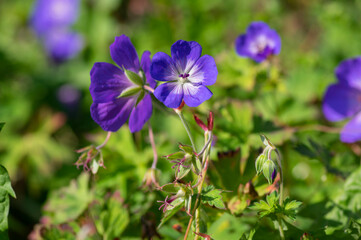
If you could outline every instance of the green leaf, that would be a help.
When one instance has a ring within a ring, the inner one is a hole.
[[[119,198],[114,194],[108,201],[104,210],[100,214],[99,220],[96,223],[96,227],[98,231],[103,237],[104,240],[111,240],[117,238],[119,238],[129,223],[129,216],[128,212],[121,202]]]
[[[2,129],[5,124],[4,122],[0,122],[0,133]]]
[[[194,151],[192,147],[187,145],[184,145],[180,144],[179,147],[180,149],[184,151],[184,152],[189,154],[192,155],[194,154]]]
[[[62,188],[58,190],[51,192],[47,201],[46,206],[44,209],[46,215],[50,217],[51,223],[55,224],[59,224],[75,219],[81,215],[93,198],[93,196],[88,187],[89,179],[89,175],[86,173],[82,173],[75,182],[75,180],[71,181],[70,185]]]
[[[206,187],[202,190],[201,196],[201,200],[203,204],[207,204],[211,206],[213,206],[220,209],[226,209],[225,205],[223,201],[221,193],[222,193],[222,190],[215,189],[214,186],[211,185]]]
[[[128,88],[123,90],[119,96],[116,98],[126,97],[133,96],[140,92],[143,89],[140,87],[136,86],[132,86]]]
[[[10,205],[9,195],[15,198],[16,198],[15,192],[14,191],[11,186],[11,182],[7,171],[6,168],[1,165],[0,166],[0,210],[1,208],[0,217],[0,233],[5,236],[7,236],[8,222],[8,217]]]
[[[181,210],[184,205],[185,198],[178,198],[172,202],[171,205],[173,205],[169,208],[168,206],[167,210],[164,215],[158,227],[158,229],[162,226],[174,215],[179,211]]]
[[[141,77],[136,73],[132,71],[125,69],[124,68],[124,72],[128,79],[134,83],[140,86],[143,86],[144,83]]]

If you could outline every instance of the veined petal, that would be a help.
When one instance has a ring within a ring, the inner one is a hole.
[[[148,93],[132,111],[129,120],[129,127],[131,132],[133,133],[141,130],[144,125],[150,118],[152,114],[152,101],[151,97]]]
[[[138,55],[133,45],[130,40],[126,35],[123,35],[119,37],[115,37],[115,41],[111,44],[110,49],[110,53],[113,60],[115,62],[122,68],[124,67],[126,69],[138,73],[140,68]]]
[[[180,74],[175,67],[172,58],[166,54],[162,52],[158,52],[153,56],[152,63],[150,69],[151,77],[159,81],[173,81],[178,79]]]
[[[189,41],[178,40],[178,41],[174,43],[171,47],[171,54],[174,61],[176,67],[179,73],[189,73],[192,67],[200,57],[202,52],[202,48],[197,42],[193,41],[187,42]]]
[[[211,91],[206,87],[202,85],[195,85],[191,83],[185,83],[183,86],[185,104],[191,107],[196,107],[198,106],[205,101],[211,98],[212,94],[213,95]]]
[[[213,57],[212,57],[208,55],[204,55],[195,63],[189,73],[189,75],[188,79],[190,82],[205,85],[211,85],[215,83],[217,78],[218,72],[216,64]]]
[[[91,83],[89,89],[94,103],[104,103],[112,101],[118,97],[123,90],[133,85],[125,76],[123,71],[117,67],[109,63],[101,62],[96,62],[90,72]]]
[[[145,74],[147,83],[153,88],[155,88],[156,84],[155,80],[152,77],[150,73],[151,60],[150,55],[151,55],[150,51],[145,51],[142,56],[141,61],[141,67],[143,70]]]
[[[93,103],[91,106],[91,115],[93,119],[104,131],[108,131],[115,132],[127,121],[135,103],[135,99],[131,98],[120,98],[111,102],[103,103]]]
[[[361,140],[361,113],[358,113],[355,117],[350,120],[344,127],[341,132],[340,138],[342,142],[349,143],[353,143],[358,141]]]
[[[335,71],[335,73],[340,83],[356,88],[361,91],[361,57],[357,57],[357,58],[348,59],[341,62],[338,66]]]
[[[179,107],[182,101],[183,97],[183,90],[182,85],[176,82],[169,82],[162,84],[157,87],[154,92],[154,96],[166,106],[170,108],[175,108]]]
[[[326,118],[330,121],[339,121],[352,116],[361,110],[361,91],[359,91],[346,85],[340,84],[334,84],[329,86],[324,97],[323,104],[323,112]]]

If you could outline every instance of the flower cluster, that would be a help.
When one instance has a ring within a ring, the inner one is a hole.
[[[48,55],[56,62],[62,62],[72,58],[83,48],[83,39],[79,34],[74,32],[69,29],[76,21],[78,14],[79,0],[38,0],[35,4],[33,12],[30,21],[32,28],[43,43]]]
[[[262,22],[252,22],[248,27],[246,33],[238,36],[235,43],[236,52],[242,57],[247,57],[252,59],[257,62],[261,62],[265,60],[271,56],[279,54],[281,49],[281,41],[280,37],[275,30],[271,29],[266,23]]]
[[[348,59],[340,63],[335,72],[338,82],[329,86],[325,94],[323,102],[323,112],[326,118],[330,121],[340,121],[347,118],[352,118],[344,127],[341,133],[340,138],[342,142],[351,143],[361,140],[361,68],[361,57],[355,57],[357,58]]]

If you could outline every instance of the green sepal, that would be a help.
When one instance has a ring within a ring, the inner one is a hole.
[[[125,74],[129,80],[135,84],[140,85],[138,86],[143,86],[144,84],[144,83],[141,77],[136,73],[132,71],[125,69],[123,69]]]
[[[265,163],[267,158],[266,157],[264,154],[260,154],[257,158],[255,164],[257,175],[261,173],[263,169],[261,168],[263,168],[263,164]]]
[[[260,135],[262,141],[265,146],[268,146],[272,148],[273,149],[275,149],[275,147],[265,135]]]
[[[133,86],[131,87],[130,87],[122,91],[121,94],[116,98],[126,97],[133,96],[140,92],[142,89],[142,88],[137,86]]]
[[[276,168],[276,166],[272,160],[269,159],[265,161],[262,168],[263,174],[269,183],[270,185],[273,182],[272,175],[274,171]]]
[[[173,206],[169,206],[162,219],[161,220],[160,224],[158,225],[158,229],[165,223],[174,215],[184,207],[184,203],[185,199],[183,198],[178,198],[172,202],[171,205]]]
[[[141,101],[144,99],[145,95],[145,91],[143,90],[141,91],[140,92],[140,93],[137,99],[135,106],[136,107],[140,102]]]

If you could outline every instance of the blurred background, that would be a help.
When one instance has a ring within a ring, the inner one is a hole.
[[[330,124],[323,118],[320,106],[324,92],[329,84],[335,82],[334,69],[340,61],[361,54],[361,1],[355,0],[341,1],[319,0],[196,0],[80,0],[75,20],[66,29],[77,34],[74,40],[70,40],[72,50],[66,41],[60,46],[42,35],[32,23],[36,1],[30,0],[0,1],[0,121],[6,123],[0,135],[0,161],[8,170],[18,199],[11,199],[9,222],[10,239],[26,239],[45,212],[43,207],[50,193],[68,184],[83,171],[73,166],[78,156],[74,151],[89,144],[101,143],[107,134],[91,120],[89,109],[92,102],[88,89],[90,84],[89,72],[95,62],[112,62],[108,49],[115,37],[124,34],[130,37],[140,56],[143,51],[150,50],[153,54],[159,51],[170,53],[170,45],[179,39],[198,41],[203,48],[203,54],[215,56],[219,72],[217,83],[211,87],[214,97],[197,109],[187,109],[186,118],[192,120],[191,112],[196,112],[204,118],[210,109],[216,113],[216,142],[213,161],[217,161],[217,152],[230,151],[240,148],[242,163],[255,157],[261,145],[258,135],[263,132],[280,147],[286,162],[286,190],[292,197],[310,204],[324,202],[341,191],[344,177],[359,165],[361,149],[358,144],[346,145],[339,142],[338,132],[343,123]],[[99,184],[118,191],[129,207],[130,223],[125,228],[125,235],[135,239],[139,238],[139,219],[133,209],[144,202],[141,191],[129,195],[140,187],[145,171],[152,163],[152,152],[149,146],[146,129],[134,135],[130,134],[126,125],[113,137],[104,151],[105,169],[100,169],[97,177]],[[280,34],[282,41],[282,52],[269,66],[238,57],[234,49],[234,42],[237,36],[245,31],[249,23],[258,20],[266,22]],[[166,109],[157,102],[151,122],[155,132],[159,155],[166,155],[176,150],[178,141],[187,143],[187,138],[176,116],[169,115]],[[172,178],[171,165],[162,158],[158,166],[162,171],[161,183],[168,181]],[[149,208],[154,210],[157,223],[160,217],[155,200],[163,198],[156,194],[150,200]],[[240,181],[247,182],[254,173],[253,161]],[[310,220],[302,223],[305,229],[320,228],[322,223],[315,223]],[[171,239],[176,238],[170,227],[164,227],[160,234]],[[315,220],[311,209],[305,209],[302,218]],[[192,121],[192,129],[198,132],[197,141],[201,144],[203,135]]]

